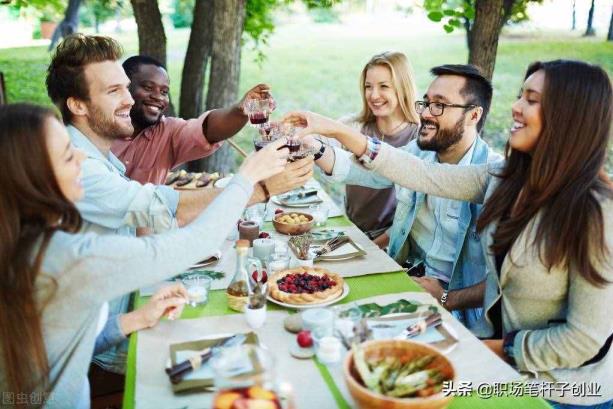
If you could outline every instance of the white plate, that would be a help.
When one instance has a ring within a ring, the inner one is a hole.
[[[367,254],[363,247],[356,243],[352,239],[352,241],[331,252],[325,254],[314,259],[315,262],[326,261],[326,262],[331,261],[331,262],[348,260],[353,258],[362,257]],[[315,258],[314,252],[322,246],[314,246],[310,250]],[[348,251],[352,249],[354,251]]]
[[[440,326],[441,326],[446,330],[450,337],[449,338],[443,334],[446,339],[438,342],[425,343],[435,348],[442,353],[446,355],[453,351],[459,343],[459,339],[458,335],[456,331],[450,323],[446,321],[443,316],[443,321]],[[402,334],[399,335],[394,338],[402,340],[406,339],[417,342],[423,342],[418,339],[412,338],[407,338]],[[412,313],[396,313],[383,316],[382,318],[388,317],[388,318],[406,315],[409,314],[414,314]],[[441,345],[446,341],[450,341],[451,340],[456,341],[445,347]]]
[[[323,200],[317,196],[308,197],[304,199],[304,202],[298,201],[294,203],[288,202],[283,201],[282,199],[277,196],[272,196],[270,200],[276,205],[291,208],[306,208],[312,205],[319,204],[323,202]],[[309,198],[309,201],[305,200]]]
[[[296,309],[306,309],[313,308],[322,307],[334,304],[348,296],[350,289],[346,281],[343,286],[343,291],[340,296],[332,300],[329,300],[321,303],[313,304],[301,304],[299,305],[286,303],[276,300],[269,295],[267,297],[268,300],[276,304],[287,308]]]
[[[214,187],[219,188],[224,188],[228,185],[231,180],[233,176],[234,175],[230,175],[228,176],[227,176],[218,180],[214,183]]]

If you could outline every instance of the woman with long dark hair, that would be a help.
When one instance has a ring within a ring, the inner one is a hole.
[[[20,104],[0,106],[0,287],[0,391],[31,396],[48,396],[45,406],[51,408],[89,408],[87,372],[93,353],[101,307],[106,301],[179,273],[219,248],[239,218],[252,193],[254,184],[281,171],[286,163],[287,149],[276,150],[286,142],[281,140],[247,158],[232,181],[195,221],[183,228],[164,234],[139,238],[111,235],[77,234],[82,220],[74,205],[84,194],[80,181],[81,163],[85,155],[72,147],[66,130],[51,110],[33,105]],[[27,406],[37,406],[31,400]]]
[[[506,160],[493,165],[455,166],[425,163],[409,153],[358,133],[331,120],[312,113],[291,113],[286,120],[305,127],[301,134],[317,133],[336,138],[356,155],[363,165],[400,185],[432,195],[485,204],[478,225],[490,273],[484,284],[463,290],[467,304],[481,301],[486,311],[482,333],[492,339],[485,342],[493,351],[517,366],[518,370],[532,374],[538,383],[557,382],[544,397],[553,401],[555,406],[585,405],[589,407],[610,408],[613,397],[613,355],[610,351],[613,329],[610,308],[613,293],[613,187],[604,170],[611,129],[613,96],[610,81],[605,71],[599,67],[577,61],[557,60],[534,63],[528,68],[520,95],[512,108],[513,124],[506,150]],[[440,102],[427,101],[421,118],[430,120],[432,104],[446,105]]]

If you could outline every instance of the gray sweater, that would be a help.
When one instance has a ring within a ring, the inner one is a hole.
[[[613,283],[599,289],[588,282],[577,272],[559,267],[548,270],[539,257],[538,249],[532,244],[539,219],[538,215],[528,225],[515,242],[504,261],[500,273],[489,273],[486,279],[484,306],[487,312],[501,297],[503,333],[519,330],[515,338],[514,353],[518,369],[534,378],[538,383],[557,382],[557,390],[542,395],[546,398],[565,403],[591,405],[613,399],[613,351],[609,350],[603,359],[584,365],[597,355],[613,332],[610,304],[613,299]],[[369,167],[394,182],[410,189],[442,197],[478,203],[485,203],[500,181],[494,174],[502,168],[503,162],[486,165],[461,166],[427,163],[409,153],[383,143],[380,152]],[[607,280],[613,281],[613,201],[602,198],[600,203],[604,220],[604,232],[609,258],[597,267]],[[496,227],[493,222],[481,234],[481,240],[489,272],[496,272],[494,256],[489,250]],[[492,336],[492,323],[485,317],[482,323],[482,336]],[[582,396],[572,396],[573,384],[581,386],[582,382],[588,386]],[[598,384],[590,388],[590,383]]]
[[[186,270],[191,265],[219,248],[239,218],[253,191],[253,186],[238,174],[224,190],[195,221],[186,227],[163,234],[138,238],[110,235],[54,233],[44,257],[42,271],[36,283],[39,299],[50,291],[49,278],[57,281],[57,289],[50,302],[43,311],[42,322],[44,338],[50,369],[51,396],[45,408],[68,408],[83,407],[83,388],[93,353],[100,308],[104,302],[147,285],[153,284]],[[8,391],[4,368],[0,366],[0,390]]]

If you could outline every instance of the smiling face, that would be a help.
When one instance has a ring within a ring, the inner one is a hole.
[[[163,113],[169,105],[169,78],[165,69],[152,64],[141,64],[137,72],[132,75],[131,81],[130,91],[135,102],[130,113],[133,122],[136,127],[141,129],[158,123]]]
[[[81,199],[85,193],[81,181],[81,163],[86,157],[83,151],[74,148],[71,143],[65,127],[55,117],[50,117],[46,120],[45,127],[45,137],[47,141],[47,147],[50,160],[56,179],[62,193],[66,199],[74,203]]]
[[[132,135],[134,129],[132,125],[129,113],[134,102],[128,90],[129,81],[119,61],[107,61],[89,64],[85,67],[84,71],[89,91],[89,97],[85,104],[87,109],[86,116],[89,127],[99,136],[106,139],[114,139],[126,137]]]
[[[399,104],[397,92],[395,88],[391,71],[388,67],[381,65],[375,65],[367,70],[365,78],[364,87],[365,98],[368,105],[375,117],[384,117],[391,116],[395,114],[402,114]]]
[[[545,74],[543,70],[539,70],[530,75],[525,81],[521,93],[519,97],[512,106],[512,110],[513,124],[511,128],[511,134],[509,142],[511,147],[521,152],[528,153],[532,152],[542,131],[543,126],[541,102],[545,81]]]
[[[442,152],[450,147],[462,139],[466,125],[466,118],[467,112],[462,108],[445,107],[442,115],[438,116],[433,116],[428,108],[423,111],[420,115],[420,120],[421,124],[417,141],[417,145],[423,150]],[[447,104],[459,104],[463,105],[467,104],[465,97],[460,94],[467,80],[463,77],[455,75],[444,75],[436,78],[430,85],[424,97],[424,101],[429,102],[439,102]]]

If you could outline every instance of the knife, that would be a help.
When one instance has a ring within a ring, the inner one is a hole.
[[[213,345],[202,350],[200,352],[189,359],[165,369],[166,372],[169,376],[172,383],[175,384],[179,383],[187,373],[199,368],[204,364],[210,360],[212,356],[216,355],[221,349],[242,344],[246,339],[245,334],[236,334],[236,335],[220,340]]]

